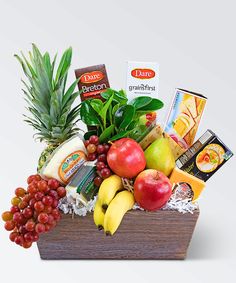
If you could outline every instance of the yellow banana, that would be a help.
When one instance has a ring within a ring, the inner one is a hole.
[[[95,225],[98,227],[98,230],[102,230],[104,227],[104,219],[105,213],[102,207],[98,201],[97,201],[95,205],[93,217]]]
[[[102,208],[106,210],[110,202],[111,202],[115,195],[117,191],[121,190],[123,186],[122,185],[122,181],[120,177],[116,175],[112,175],[103,181],[99,189],[98,195],[98,199],[102,207]]]
[[[132,208],[135,202],[134,197],[132,193],[126,190],[125,191],[119,192],[111,202],[108,207],[105,214],[104,221],[104,230],[107,236],[108,235],[113,235],[116,231],[120,224],[126,212]]]

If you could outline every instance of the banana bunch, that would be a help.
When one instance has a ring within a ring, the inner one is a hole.
[[[98,194],[98,199],[95,206],[94,213],[93,218],[94,216],[94,221],[99,230],[104,229],[106,235],[113,235],[116,231],[120,224],[126,212],[132,208],[134,204],[134,197],[132,193],[126,190],[120,191],[123,189],[122,182],[121,178],[116,175],[112,175],[103,181],[100,187]]]

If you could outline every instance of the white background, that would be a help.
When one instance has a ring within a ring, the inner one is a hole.
[[[25,111],[25,103],[22,97],[20,79],[24,75],[12,54],[30,50],[30,42],[35,42],[43,50],[47,50],[53,54],[57,51],[61,53],[68,46],[73,46],[73,58],[69,81],[74,80],[73,69],[100,63],[106,64],[111,86],[117,88],[125,88],[125,60],[156,61],[160,63],[161,72],[160,79],[160,98],[167,104],[160,117],[165,116],[175,87],[181,87],[200,92],[210,98],[197,136],[209,128],[216,132],[231,149],[236,153],[235,130],[236,104],[235,83],[236,49],[235,30],[236,22],[234,1],[148,1],[101,1],[42,1],[6,1],[0,0],[0,89],[1,93],[0,110],[0,155],[1,159],[0,190],[0,207],[1,211],[9,208],[10,201],[15,187],[25,185],[26,176],[35,172],[38,156],[43,148],[41,144],[34,142],[32,129],[22,121],[22,115]],[[8,241],[8,233],[0,226],[0,255],[1,265],[0,282],[7,278],[7,282],[24,282],[29,279],[35,282],[49,281],[58,282],[81,282],[85,281],[108,282],[170,282],[231,282],[235,281],[236,255],[235,201],[236,197],[235,178],[236,162],[234,157],[208,181],[207,186],[200,202],[201,214],[185,261],[41,261],[35,244],[30,250],[24,250]]]

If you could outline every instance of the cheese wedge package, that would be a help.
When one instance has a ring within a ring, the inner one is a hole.
[[[41,171],[41,175],[47,178],[54,178],[58,180],[61,184],[67,184],[75,173],[77,172],[86,160],[86,150],[82,138],[78,135],[76,135],[60,145],[60,146],[56,148],[52,154],[49,159],[45,164]]]
[[[176,89],[173,101],[170,109],[165,127],[165,132],[169,134],[172,139],[181,146],[185,150],[189,148],[193,144],[202,115],[207,99],[206,97],[200,94],[185,90],[181,89]]]
[[[173,186],[173,192],[178,193],[179,200],[180,199],[189,199],[192,201],[196,201],[205,187],[205,182],[202,180],[182,170],[177,167],[175,167],[172,172],[170,178],[170,180]]]
[[[97,175],[96,174],[96,167],[93,162],[85,162],[77,172],[72,178],[68,185],[66,186],[67,196],[71,196],[73,198],[78,200],[84,205],[96,195],[98,191],[98,187],[96,187],[94,183],[94,179]]]

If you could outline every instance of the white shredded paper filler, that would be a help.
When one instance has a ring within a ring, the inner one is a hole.
[[[60,200],[59,204],[59,208],[63,211],[64,214],[75,214],[81,216],[86,216],[88,212],[92,212],[94,209],[97,198],[98,197],[94,197],[94,199],[90,200],[86,205],[82,204],[79,200],[79,194],[76,194],[76,198],[74,198],[70,196],[68,196]]]
[[[89,201],[86,205],[82,204],[79,200],[79,194],[76,194],[76,196],[74,199],[72,196],[68,196],[59,201],[59,208],[62,210],[64,214],[70,214],[74,215],[75,214],[81,216],[86,216],[86,215],[94,210],[95,205],[97,198],[97,196],[93,199]],[[181,199],[176,197],[174,193],[173,193],[169,200],[164,207],[161,208],[161,210],[172,210],[177,211],[181,213],[189,213],[193,214],[194,210],[195,210],[199,207],[197,202],[193,203],[190,199]],[[136,203],[133,208],[135,210],[145,210],[142,208]]]

